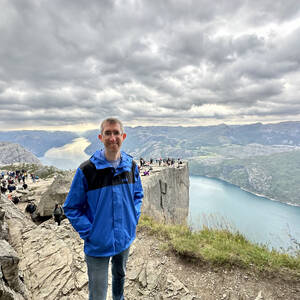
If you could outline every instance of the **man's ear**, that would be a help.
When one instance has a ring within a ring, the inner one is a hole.
[[[124,141],[127,136],[126,133],[123,133],[122,137],[123,135],[123,139]]]
[[[98,136],[98,138],[102,143],[103,141],[103,137],[100,133]]]

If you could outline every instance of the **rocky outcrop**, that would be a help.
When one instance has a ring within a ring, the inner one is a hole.
[[[25,149],[21,146],[17,144],[6,142],[0,142],[0,165],[7,165],[15,163],[28,163],[41,164],[41,163],[37,157],[30,152]]]
[[[4,240],[0,240],[0,261],[2,273],[0,280],[0,298],[5,300],[22,299],[42,300],[43,299],[87,299],[87,281],[86,268],[83,255],[82,242],[78,235],[66,220],[59,228],[52,219],[38,226],[33,223],[27,215],[26,215],[15,205],[4,196],[2,199],[1,205],[5,213],[3,223],[7,223],[9,230],[9,243]],[[22,283],[21,277],[25,284]]]
[[[144,192],[144,196],[142,210],[144,213],[154,218],[158,221],[161,221],[165,223],[178,224],[186,224],[189,210],[189,176],[188,163],[183,164],[175,167],[169,167],[155,168],[151,176],[142,176],[142,180]]]
[[[37,206],[37,214],[41,216],[51,216],[56,203],[60,204],[61,205],[63,204],[69,191],[70,187],[74,174],[74,172],[68,172],[64,174],[66,175],[57,175],[55,179],[48,189],[41,195],[40,200]]]
[[[19,269],[19,265],[20,259],[18,254],[12,246],[11,247],[12,242],[11,237],[9,233],[9,221],[11,217],[16,217],[16,221],[17,219],[18,213],[15,213],[15,207],[5,196],[1,195],[0,202],[0,298],[3,300],[25,300],[30,299],[29,294],[26,287],[23,282],[23,278],[22,274]]]

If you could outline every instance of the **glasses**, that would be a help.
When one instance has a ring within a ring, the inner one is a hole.
[[[113,131],[104,131],[103,134],[105,137],[109,137],[113,135],[113,136],[118,137],[124,133],[119,132],[121,131],[115,130]]]

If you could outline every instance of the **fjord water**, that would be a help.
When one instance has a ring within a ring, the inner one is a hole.
[[[287,250],[292,245],[295,249],[295,244],[291,241],[291,237],[295,238],[299,243],[300,239],[300,207],[293,206],[278,202],[243,191],[238,187],[219,180],[200,176],[190,176],[190,196],[189,219],[190,226],[195,230],[202,229],[203,225],[215,228],[218,227],[229,228],[240,232],[249,240],[260,244],[264,244],[271,248],[279,250],[283,249]]]
[[[63,170],[70,169],[76,169],[82,162],[86,160],[90,157],[83,151],[91,144],[86,138],[80,137],[73,140],[72,143],[64,145],[65,146],[50,149],[45,153],[43,157],[39,157],[39,160],[45,165],[51,165]]]

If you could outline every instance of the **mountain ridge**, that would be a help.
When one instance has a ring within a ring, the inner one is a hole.
[[[224,124],[211,126],[198,126],[192,127],[174,126],[149,126],[125,127],[127,137],[123,144],[123,150],[129,153],[136,159],[143,157],[144,159],[177,158],[185,159],[189,161],[191,175],[202,175],[221,179],[257,194],[261,194],[265,196],[282,202],[300,205],[300,200],[294,192],[300,190],[300,183],[296,180],[299,176],[300,165],[294,162],[300,161],[300,121],[269,124],[256,123],[244,125],[228,125]],[[28,150],[39,157],[43,156],[47,150],[53,147],[59,147],[72,142],[75,138],[80,136],[85,138],[91,143],[85,150],[86,154],[91,155],[97,150],[102,147],[98,139],[99,129],[79,133],[64,131],[56,132],[36,131],[0,132],[0,141],[8,137],[15,142],[18,142]],[[260,167],[252,167],[255,161],[261,163]],[[275,158],[275,168],[272,162]],[[291,166],[287,170],[286,165]]]

